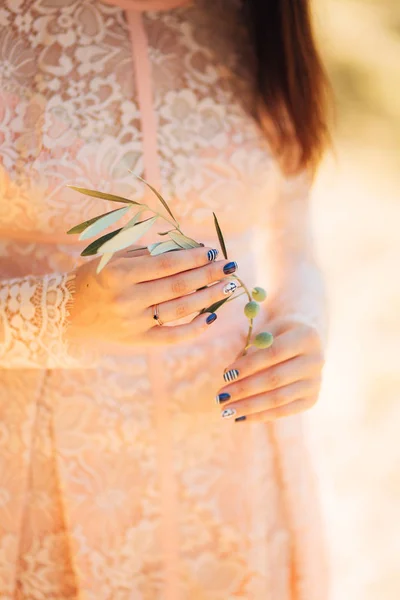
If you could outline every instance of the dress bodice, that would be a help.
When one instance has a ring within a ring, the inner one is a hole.
[[[126,195],[133,199],[143,199],[146,189],[129,171],[143,175],[145,146],[150,144],[156,152],[160,176],[159,186],[186,231],[193,235],[206,235],[213,230],[212,211],[217,213],[227,235],[244,232],[259,219],[273,193],[271,186],[274,164],[266,139],[252,115],[254,81],[250,46],[241,19],[239,4],[233,0],[197,0],[191,3],[138,0],[61,0],[54,4],[39,0],[25,0],[21,3],[9,3],[1,15],[6,25],[0,29],[0,56],[5,65],[2,76],[0,109],[0,183],[2,194],[0,213],[2,237],[27,237],[32,240],[77,243],[64,233],[73,225],[109,209],[109,203],[81,196],[65,186],[69,184]],[[146,121],[154,120],[154,140],[146,132]]]
[[[158,11],[163,10],[167,10],[181,6],[190,2],[190,0],[104,0],[110,4],[128,10]]]

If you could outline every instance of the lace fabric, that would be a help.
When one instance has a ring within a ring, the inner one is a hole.
[[[190,2],[190,0],[105,0],[110,4],[114,5],[127,10],[136,10],[149,11],[168,10],[186,4]]]
[[[71,303],[74,289],[74,274],[47,275],[39,278],[29,276],[0,282],[0,322],[3,328],[3,334],[0,347],[0,368],[36,367],[47,368],[65,367],[74,362],[68,352],[64,334],[67,323],[68,310]]]

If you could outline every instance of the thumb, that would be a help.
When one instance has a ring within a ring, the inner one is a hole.
[[[128,248],[114,253],[112,258],[110,262],[118,259],[125,258],[134,258],[139,256],[148,255],[150,254],[147,248],[142,246],[134,245]]]

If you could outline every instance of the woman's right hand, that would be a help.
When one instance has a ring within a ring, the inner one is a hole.
[[[159,319],[167,324],[197,312],[232,293],[237,285],[232,278],[230,283],[227,279],[237,268],[237,263],[225,260],[215,260],[218,251],[205,247],[175,251],[152,257],[147,251],[116,253],[105,269],[96,275],[98,260],[87,262],[76,269],[76,289],[72,306],[70,310],[67,334],[69,340],[84,345],[102,342],[126,346],[171,344],[196,338],[217,318],[207,313],[199,314],[189,323],[162,327],[154,319],[154,305],[159,304]]]

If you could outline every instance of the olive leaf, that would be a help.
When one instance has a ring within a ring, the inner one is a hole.
[[[137,178],[145,184],[157,197],[163,205],[172,218],[177,225],[178,223],[167,203],[158,191],[144,179],[138,175],[130,171]]]
[[[111,253],[104,253],[101,258],[97,267],[96,272],[98,275],[102,269],[106,266],[111,259],[114,253],[110,252]],[[140,217],[145,208],[141,208],[133,217],[120,231],[124,231],[124,230],[132,227],[137,224]],[[131,251],[134,251],[140,249],[147,249],[147,247],[145,246],[141,248],[136,248]],[[131,206],[127,208],[123,208],[122,210],[127,210],[125,211],[131,210]]]
[[[146,209],[144,208],[142,208],[126,223],[122,229],[125,230],[130,228],[136,225],[139,221],[139,219],[141,215]]]
[[[77,234],[82,232],[83,231],[92,224],[96,222],[99,219],[106,215],[110,214],[110,212],[116,212],[114,211],[109,211],[109,212],[102,214],[83,222],[73,227],[69,230],[66,233],[70,235],[73,234]],[[116,209],[114,210],[118,210],[120,209]]]
[[[79,240],[84,240],[99,234],[117,221],[124,216],[127,212],[131,210],[131,206],[127,206],[114,210],[99,217],[92,223],[86,227],[80,235]]]
[[[113,255],[113,253],[105,253],[102,255],[96,270],[96,272],[98,275],[101,271],[107,264],[111,259]]]
[[[148,247],[149,251],[152,256],[156,256],[173,250],[180,250],[183,248],[182,247],[172,240],[167,241],[155,243],[156,244],[150,244]]]
[[[159,217],[170,223],[169,218],[151,209],[145,204],[114,195],[69,185],[68,187],[86,195],[111,201],[140,206],[141,207],[125,226],[102,236],[90,244],[81,252],[81,256],[88,256],[96,254],[102,255],[97,266],[97,274],[103,269],[112,258],[114,253],[134,244],[138,239],[148,231]],[[177,227],[157,234],[161,236],[170,236],[166,241],[154,243],[145,246],[128,249],[127,252],[133,252],[146,249],[154,256],[164,253],[189,248],[205,246],[184,235],[181,231],[177,222],[165,200],[147,181],[130,171],[138,179],[144,183],[155,194],[174,221]],[[67,234],[83,233],[79,239],[85,239],[100,232],[126,214],[133,206],[129,206],[108,212],[88,220],[70,229]],[[244,295],[248,296],[249,302],[246,306],[258,299],[262,300],[261,296],[265,296],[265,289],[257,287],[252,290],[251,294],[244,282],[235,275],[244,291],[238,294],[233,294],[212,304],[208,307],[201,310],[200,314],[215,312],[226,303]],[[245,356],[250,346],[267,347],[266,342],[270,345],[273,339],[271,334],[267,332],[262,332],[255,337],[253,344],[250,342],[253,329],[253,318],[248,316],[249,326],[247,337],[244,348],[237,358]],[[213,212],[214,222],[222,252],[225,258],[228,259],[225,241],[216,215]],[[151,211],[154,216],[139,222],[140,214],[147,210]],[[207,289],[207,284],[195,291]]]
[[[208,312],[212,312],[211,313],[215,312],[224,304],[229,300],[229,298],[225,298],[221,300],[214,303],[208,307],[201,310],[200,313],[201,314]]]
[[[220,227],[216,216],[214,212],[213,211],[214,221],[214,222],[218,237],[223,254],[226,260],[228,258],[225,243],[222,232]]]
[[[157,216],[155,216],[140,222],[128,229],[121,229],[113,239],[110,239],[101,245],[99,249],[101,253],[117,252],[133,244],[150,229],[157,219]]]
[[[106,234],[95,240],[90,244],[81,252],[81,256],[88,256],[96,254],[101,245],[111,239],[119,233],[122,229],[122,227],[112,232]]]
[[[169,237],[184,249],[189,249],[199,247],[200,245],[199,243],[192,239],[175,230],[171,230],[169,233]]]
[[[141,203],[118,196],[111,194],[89,189],[78,187],[71,185],[66,186],[82,194],[106,200],[123,203],[130,204],[140,205]]]
[[[147,248],[150,253],[151,254],[153,250],[154,250],[163,242],[158,242],[156,243],[152,243],[147,246]]]

